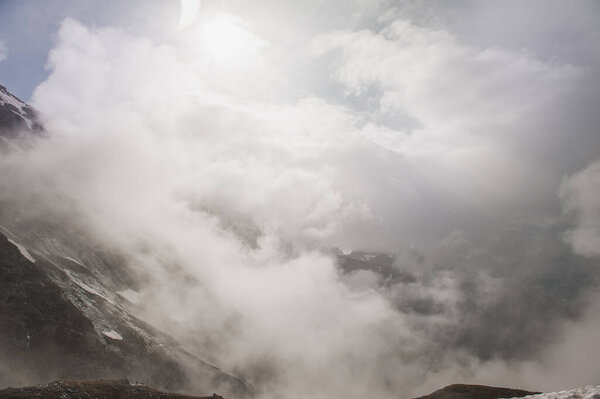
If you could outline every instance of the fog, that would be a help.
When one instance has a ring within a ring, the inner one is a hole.
[[[50,75],[35,89],[31,102],[42,113],[47,135],[24,153],[3,154],[0,196],[28,221],[52,217],[71,221],[121,253],[139,276],[144,318],[179,339],[189,350],[252,383],[261,398],[412,397],[458,381],[548,391],[599,382],[600,366],[588,352],[597,350],[600,264],[600,135],[599,56],[600,8],[596,2],[476,2],[311,1],[298,3],[271,2],[204,1],[194,22],[177,30],[178,2],[123,6],[115,26],[91,25],[69,18],[62,21],[46,64]],[[414,281],[385,284],[374,272],[341,273],[330,249],[382,251],[396,255],[395,268],[415,276]],[[129,14],[143,15],[145,23],[122,26]]]

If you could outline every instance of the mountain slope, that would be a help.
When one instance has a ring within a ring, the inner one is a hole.
[[[0,386],[34,384],[58,378],[132,378],[166,390],[204,392],[221,392],[239,397],[250,394],[250,390],[242,381],[203,361],[180,345],[176,340],[140,319],[134,303],[136,276],[122,256],[107,247],[83,227],[75,210],[66,198],[50,198],[42,192],[42,198],[23,197],[4,191],[0,199]],[[20,144],[43,130],[38,121],[35,111],[0,86],[0,151],[22,151]],[[40,207],[40,202],[63,205],[60,210]]]
[[[143,399],[147,398],[160,399],[224,399],[214,393],[213,396],[204,398],[163,392],[157,390],[139,383],[133,383],[128,380],[93,380],[91,381],[58,381],[51,383],[30,387],[20,388],[10,388],[0,391],[0,399],[14,399],[36,397],[50,399],[79,398],[120,399]]]
[[[0,369],[0,384],[4,385],[59,378],[130,378],[151,383],[162,388],[174,390],[189,389],[210,389],[236,393],[241,396],[249,392],[241,381],[202,361],[186,351],[176,341],[136,318],[114,301],[103,296],[99,288],[93,288],[90,279],[86,280],[90,285],[71,279],[69,268],[61,269],[35,252],[30,252],[15,241],[11,242],[5,235],[0,234],[0,359],[12,359],[9,369]],[[21,382],[19,376],[26,376]]]

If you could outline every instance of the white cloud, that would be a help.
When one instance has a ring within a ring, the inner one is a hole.
[[[405,20],[396,20],[378,32],[364,30],[356,32],[338,32],[316,39],[313,50],[319,53],[333,51],[338,53],[338,63],[334,70],[335,77],[351,92],[359,95],[375,85],[381,90],[380,105],[382,112],[396,112],[402,109],[418,120],[428,133],[440,136],[450,134],[456,130],[473,133],[486,126],[511,122],[532,112],[573,83],[577,70],[569,65],[556,65],[546,64],[526,54],[513,53],[497,48],[477,48],[464,45],[449,33],[416,26]]]
[[[209,43],[201,24],[157,39],[117,29],[90,28],[70,19],[63,23],[47,64],[52,74],[34,93],[35,105],[46,114],[51,138],[22,158],[2,161],[17,178],[4,180],[2,194],[28,190],[66,196],[77,203],[98,234],[125,251],[130,262],[153,276],[142,293],[152,322],[212,355],[224,366],[262,384],[273,397],[396,397],[417,388],[425,378],[432,389],[445,369],[457,376],[472,371],[470,354],[439,347],[429,340],[439,326],[455,324],[463,292],[452,270],[389,294],[401,301],[411,299],[443,303],[448,309],[430,317],[405,314],[392,307],[386,296],[374,290],[372,274],[340,279],[331,259],[318,250],[332,246],[393,251],[411,244],[431,250],[429,264],[413,266],[417,272],[455,261],[480,260],[462,230],[480,230],[557,216],[545,205],[553,200],[563,171],[553,169],[564,148],[554,138],[566,135],[547,120],[577,102],[579,89],[596,81],[594,74],[571,64],[548,62],[529,53],[491,46],[477,47],[442,29],[413,24],[382,2],[359,1],[334,3],[343,10],[341,18],[320,0],[299,6],[277,1],[268,10],[247,4],[238,17],[234,5],[212,31],[218,40]],[[187,287],[167,273],[165,265],[179,264],[203,284]],[[475,279],[493,299],[501,283],[477,269]],[[297,21],[315,21],[308,28]],[[383,11],[387,17],[374,22]]]

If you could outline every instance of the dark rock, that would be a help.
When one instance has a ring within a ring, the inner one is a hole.
[[[485,399],[514,398],[521,397],[541,393],[539,392],[530,392],[525,390],[477,385],[455,384],[443,388],[432,393],[415,399]]]
[[[66,398],[73,399],[93,398],[102,399],[127,399],[125,398],[137,399],[208,399],[217,397],[222,399],[222,397],[214,394],[212,397],[206,397],[190,396],[172,393],[166,393],[138,383],[132,383],[126,379],[121,379],[117,380],[59,380],[51,383],[38,385],[33,387],[15,388],[10,388],[0,391],[0,399],[12,399],[27,398],[62,399]]]

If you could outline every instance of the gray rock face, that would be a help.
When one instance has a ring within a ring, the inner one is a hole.
[[[414,276],[407,272],[399,270],[393,266],[395,259],[392,255],[381,253],[372,253],[359,251],[355,251],[346,255],[337,250],[335,253],[339,266],[344,273],[350,273],[360,270],[371,271],[382,277],[388,283],[409,283],[417,281]]]

